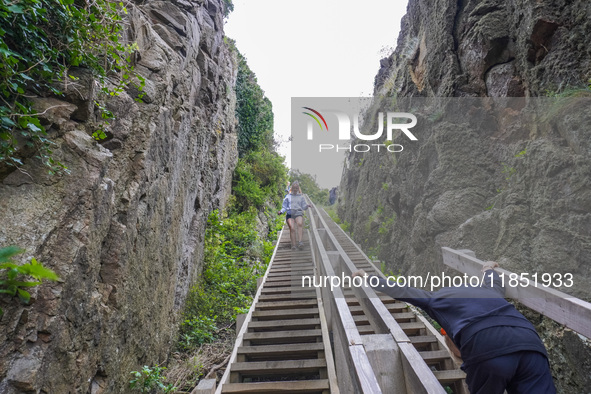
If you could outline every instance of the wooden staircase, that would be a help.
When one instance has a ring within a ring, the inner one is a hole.
[[[314,276],[314,268],[307,235],[304,239],[305,246],[300,250],[290,250],[289,231],[283,231],[274,257],[256,297],[254,307],[243,331],[229,365],[227,382],[221,386],[221,393],[316,393],[321,394],[338,393],[335,377],[332,353],[321,300],[316,289],[301,288],[302,275]]]

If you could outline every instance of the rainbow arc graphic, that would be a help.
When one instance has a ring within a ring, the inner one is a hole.
[[[327,132],[328,128],[327,123],[323,116],[317,111],[311,108],[307,107],[301,107],[312,112],[314,113],[304,112],[302,113],[305,114],[311,117],[317,122],[320,127],[321,131],[322,130],[324,129],[320,120],[323,122]],[[319,117],[320,119],[317,118]]]

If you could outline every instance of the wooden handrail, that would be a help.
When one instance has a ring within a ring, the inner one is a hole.
[[[355,381],[355,385],[365,393],[382,393],[377,380],[366,353],[363,347],[361,338],[347,304],[343,293],[340,288],[335,288],[333,292],[325,291],[329,289],[324,288],[322,293],[324,298],[326,295],[331,300],[324,300],[323,303],[332,305],[333,309],[331,312],[332,318],[333,331],[343,332],[346,341],[348,353],[345,358],[349,370],[354,372]],[[326,249],[319,232],[316,217],[320,219],[320,217],[317,213],[315,206],[309,202],[312,208],[309,217],[312,231],[311,244],[320,275],[327,276],[334,276],[335,274],[329,259]]]
[[[446,392],[430,369],[425,363],[415,348],[411,345],[408,337],[386,308],[372,288],[368,287],[354,288],[356,295],[377,327],[392,336],[400,351],[407,380],[411,385],[414,393],[426,393],[441,394]],[[332,318],[333,324],[339,325],[344,329],[350,344],[349,349],[355,369],[359,371],[357,375],[358,381],[365,393],[373,393],[380,392],[376,382],[376,388],[372,388],[375,374],[367,358],[361,339],[346,303],[341,288],[335,288],[333,292],[322,292],[332,298],[337,307],[339,316],[342,321],[337,318]],[[343,271],[347,276],[357,269],[354,264],[340,245],[335,236],[328,228],[327,224],[317,210],[314,204],[309,202],[315,211],[309,215],[317,245],[313,245],[322,254],[322,275],[333,276],[335,272],[326,252],[322,238],[318,232],[318,228],[322,228],[325,232],[325,241],[331,244],[337,250],[333,253],[338,253]],[[371,377],[370,382],[363,382],[367,376]],[[362,384],[371,385],[365,388]]]
[[[552,288],[541,286],[535,286],[533,281],[526,278],[521,278],[518,286],[508,286],[508,279],[505,280],[505,297],[515,299],[522,304],[579,333],[587,338],[591,338],[591,303],[584,301]],[[482,276],[482,269],[484,262],[476,258],[472,252],[467,250],[456,250],[443,246],[442,251],[444,264],[462,273],[472,276]],[[500,274],[504,274],[506,279],[513,273],[498,267],[496,271]]]

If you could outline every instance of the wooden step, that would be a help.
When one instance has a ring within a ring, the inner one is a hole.
[[[446,350],[438,350],[436,351],[425,351],[419,352],[419,353],[425,362],[429,365],[436,363],[438,363],[444,360],[449,359],[451,358],[449,352]]]
[[[274,278],[284,276],[295,276],[300,277],[303,275],[313,275],[314,270],[310,269],[306,269],[304,270],[292,270],[278,271],[276,272],[270,271],[268,275],[267,276],[267,280],[271,278]]]
[[[393,313],[395,312],[399,312],[407,310],[407,305],[404,303],[397,302],[399,303],[395,303],[385,304],[385,305],[389,312]],[[356,314],[363,313],[363,307],[359,305],[354,305],[349,307],[350,310],[352,314]]]
[[[314,299],[318,298],[315,292],[307,294],[303,293],[303,295],[298,295],[298,292],[291,293],[290,291],[285,294],[279,294],[263,295],[259,296],[259,301],[290,301],[297,300]]]
[[[404,312],[400,313],[392,313],[392,315],[397,322],[407,321],[416,318],[416,315],[412,312]]]
[[[404,332],[408,334],[410,333],[417,332],[422,329],[425,329],[425,325],[421,322],[411,322],[409,323],[399,323],[400,326]]]
[[[276,310],[257,311],[253,311],[252,317],[261,320],[281,319],[302,318],[308,318],[317,316],[319,312],[318,308],[304,308],[300,309]]]
[[[294,260],[296,259],[282,261],[274,260],[271,267],[273,268],[277,268],[282,267],[280,268],[290,267],[288,268],[298,267],[313,266],[313,262],[310,257],[310,259],[304,259]]]
[[[282,301],[261,302],[260,300],[256,305],[255,308],[257,310],[267,310],[292,309],[296,309],[307,306],[313,307],[317,307],[317,301],[318,300],[314,299],[304,300]]]
[[[432,343],[438,343],[437,338],[433,335],[421,335],[419,336],[409,336],[409,338],[412,344],[416,347],[422,347],[427,346]]]
[[[275,320],[255,321],[251,321],[248,325],[248,329],[257,331],[268,330],[273,330],[277,331],[284,330],[309,329],[313,329],[320,325],[320,318],[308,318],[306,319]]]
[[[370,324],[369,319],[366,315],[352,315],[353,319],[358,326],[361,325],[365,325]]]
[[[307,286],[302,286],[302,282],[301,278],[296,280],[297,279],[291,280],[292,279],[281,281],[266,281],[264,285],[266,289],[270,288],[281,287],[291,287],[301,289],[307,289],[311,288]]]
[[[292,343],[315,342],[322,337],[322,329],[310,329],[308,330],[278,331],[264,332],[249,332],[245,333],[243,339],[251,342],[251,345],[262,344],[260,345],[269,344]]]
[[[318,353],[324,351],[324,344],[321,342],[315,342],[311,343],[284,344],[276,345],[243,346],[242,346],[237,349],[237,353],[246,357],[250,361],[261,359],[270,360],[277,360],[281,359],[286,360],[300,359],[304,358],[309,359],[313,359],[318,358]]]
[[[433,373],[439,382],[443,384],[456,382],[460,380],[465,379],[466,375],[465,372],[459,369],[453,369],[455,370],[433,371]]]
[[[274,267],[269,271],[269,275],[274,274],[275,276],[279,274],[288,275],[294,275],[295,272],[299,276],[303,275],[307,275],[314,276],[314,269],[312,265],[309,265],[305,267],[288,267],[290,266],[282,267]]]
[[[269,294],[284,293],[288,293],[293,292],[297,294],[308,292],[316,294],[314,289],[300,288],[296,288],[290,289],[289,287],[285,288],[271,288],[263,287],[261,290],[261,294]]]
[[[318,393],[329,389],[329,381],[326,379],[322,379],[318,380],[299,380],[291,381],[269,382],[245,383],[228,383],[222,386],[222,393],[276,393],[291,394]]]
[[[360,335],[367,335],[374,334],[376,333],[374,329],[371,325],[365,325],[363,326],[358,326],[357,329]]]
[[[388,307],[388,304],[398,304],[400,303],[386,295],[380,295],[379,298],[386,307]],[[353,297],[345,297],[347,304],[351,306],[355,306],[359,305],[359,302],[357,298]]]
[[[293,281],[299,281],[301,284],[303,276],[304,277],[308,275],[295,275],[288,273],[285,274],[280,276],[274,276],[272,277],[268,276],[265,282],[266,283],[272,282]]]
[[[243,377],[248,376],[263,375],[267,376],[272,375],[298,374],[314,372],[326,367],[326,359],[315,359],[307,360],[290,360],[268,361],[244,362],[235,362],[230,367],[232,372],[239,372]]]

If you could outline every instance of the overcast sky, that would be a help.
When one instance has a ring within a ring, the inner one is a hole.
[[[272,103],[275,116],[275,138],[283,142],[279,152],[287,158],[287,165],[291,163],[290,145],[287,141],[290,135],[291,97],[349,97],[370,96],[373,91],[374,78],[379,68],[379,60],[390,54],[395,45],[400,28],[400,21],[406,10],[406,0],[303,0],[296,1],[278,0],[233,0],[235,8],[229,17],[225,26],[225,35],[236,40],[237,47],[246,58],[250,67],[257,76],[258,82]],[[322,187],[333,187],[327,184]]]

